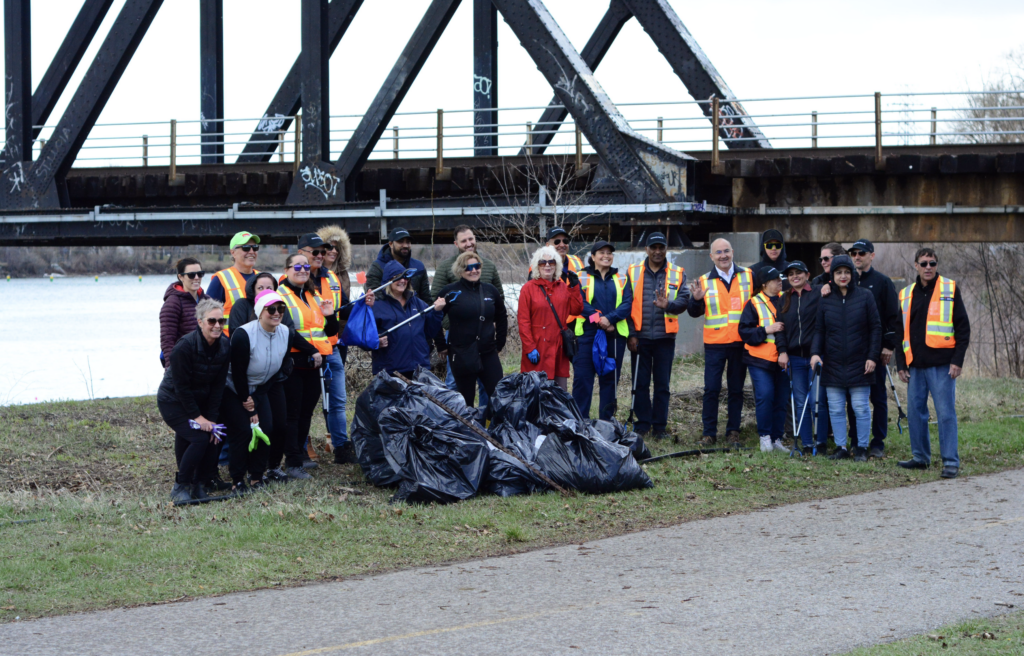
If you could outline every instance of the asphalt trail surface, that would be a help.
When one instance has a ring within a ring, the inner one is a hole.
[[[826,654],[921,633],[953,621],[1007,611],[1005,604],[1024,606],[1024,469],[983,477],[969,477],[706,520],[597,541],[441,567],[425,568],[298,588],[259,591],[165,605],[11,623],[0,626],[0,653],[14,655],[157,655],[430,654],[570,654]]]

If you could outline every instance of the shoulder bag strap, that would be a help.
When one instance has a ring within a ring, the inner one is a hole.
[[[565,328],[551,300],[543,286],[540,286],[541,290],[545,297],[560,329],[561,330],[565,330]]]

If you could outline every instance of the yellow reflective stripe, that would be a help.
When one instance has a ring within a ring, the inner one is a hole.
[[[761,327],[768,328],[775,320],[775,316],[762,298],[763,294],[759,294],[752,299],[753,305],[758,316]],[[768,334],[766,338],[766,342],[775,343],[775,334]]]

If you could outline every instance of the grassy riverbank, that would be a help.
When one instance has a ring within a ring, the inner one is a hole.
[[[565,544],[786,503],[832,497],[935,480],[939,469],[909,472],[896,467],[895,461],[909,456],[908,440],[892,431],[887,459],[860,463],[788,458],[780,454],[749,453],[663,461],[647,466],[656,487],[651,490],[566,500],[554,494],[506,499],[483,497],[449,507],[388,505],[391,492],[367,486],[357,466],[322,465],[311,482],[287,484],[243,499],[176,510],[167,500],[174,466],[171,434],[160,418],[153,397],[0,407],[0,617],[0,621],[103,608],[161,602],[270,586],[284,586]],[[1024,401],[1024,385],[1020,381],[975,379],[960,382],[961,452],[966,477],[1024,466],[1024,422],[1014,417]],[[692,385],[697,362],[687,363],[674,378],[673,425],[686,439],[677,444],[652,443],[656,454],[686,448],[699,436],[699,395],[679,388]],[[757,439],[748,421],[743,436],[753,446]],[[313,434],[322,434],[322,416],[317,413]]]
[[[1014,612],[991,618],[973,619],[943,627],[929,633],[886,644],[863,648],[850,652],[848,656],[942,656],[957,655],[986,656],[1009,656],[1024,653],[1024,612]]]

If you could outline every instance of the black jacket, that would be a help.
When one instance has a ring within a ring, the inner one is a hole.
[[[508,330],[507,310],[501,296],[493,285],[461,279],[441,289],[439,296],[443,297],[454,291],[463,292],[452,302],[446,304],[443,311],[450,323],[450,330],[447,340],[448,348],[456,353],[476,340],[479,332],[479,353],[483,354],[496,350],[500,352],[505,346]],[[480,319],[481,295],[483,299],[483,323]]]
[[[811,290],[805,290],[801,294],[797,294],[790,290],[785,293],[779,305],[780,309],[777,319],[785,325],[785,329],[781,332],[776,334],[776,346],[780,353],[785,352],[791,357],[810,358],[813,338],[816,330],[817,315],[821,299],[820,286],[812,286]],[[784,310],[788,298],[790,306]]]
[[[882,327],[882,347],[895,351],[901,340],[898,336],[901,330],[901,313],[894,284],[889,277],[872,268],[865,273],[859,275],[858,286],[868,290],[873,294],[879,314]]]
[[[911,298],[910,340],[913,357],[912,367],[919,368],[954,365],[962,367],[970,339],[970,324],[959,286],[955,290],[953,304],[953,323],[955,347],[939,349],[928,347],[925,343],[927,312],[933,290],[932,286],[925,287],[918,276]],[[907,370],[906,357],[902,348],[898,348],[896,352],[897,370]],[[902,343],[903,332],[901,316],[899,338]]]
[[[193,419],[201,415],[212,422],[217,420],[227,377],[230,353],[230,345],[227,337],[222,336],[212,346],[207,343],[201,330],[196,330],[178,340],[170,356],[170,364],[167,368],[158,390],[157,399],[163,402],[178,402],[183,406],[188,417]]]
[[[780,273],[784,272],[785,268],[788,264],[784,238],[780,231],[773,229],[769,229],[764,232],[761,237],[760,248],[760,261],[752,265],[750,269],[755,276],[754,285],[760,282],[757,276],[761,270],[770,267],[775,267]],[[775,240],[780,241],[783,245],[782,251],[777,260],[772,261],[765,250],[764,244],[771,240]],[[783,280],[783,289],[789,289],[788,281]]]
[[[820,299],[814,338],[812,344],[812,355],[819,355],[823,361],[821,384],[825,386],[848,388],[873,385],[876,379],[875,372],[865,376],[864,369],[866,360],[880,361],[882,331],[878,313],[873,297],[868,291],[857,287],[858,275],[849,256],[840,256],[833,260],[832,272],[839,266],[849,267],[854,274],[845,297],[834,282],[830,282],[831,294]]]
[[[767,339],[768,335],[764,327],[760,326],[760,319],[754,306],[752,297],[745,306],[741,315],[738,328],[740,336],[745,344],[756,346],[764,343]],[[749,365],[774,370],[779,368],[778,363],[753,356],[744,348],[743,362]],[[778,296],[769,298],[778,321],[779,310],[781,306],[781,300]],[[778,346],[781,333],[775,333],[776,339],[776,348]]]

